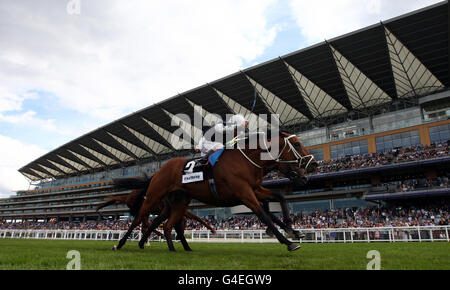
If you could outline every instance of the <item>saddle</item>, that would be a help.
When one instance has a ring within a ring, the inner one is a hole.
[[[212,169],[225,149],[215,151],[206,157],[191,159],[187,161],[183,168],[183,176],[186,176],[186,181],[183,177],[183,183],[199,182],[204,180],[203,177],[208,176],[212,177]]]
[[[182,179],[182,183],[186,184],[207,181],[211,192],[216,199],[220,200],[216,187],[214,180],[213,171],[214,166],[225,149],[221,149],[212,153],[206,158],[200,158],[192,159],[187,161],[183,168]]]

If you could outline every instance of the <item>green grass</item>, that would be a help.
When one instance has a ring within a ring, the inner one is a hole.
[[[154,243],[143,250],[138,249],[136,242],[128,242],[121,251],[115,252],[110,249],[116,242],[95,241],[23,240],[13,239],[0,239],[0,269],[65,269],[69,261],[66,257],[68,251],[73,250],[79,251],[81,255],[81,268],[85,270],[90,269],[152,269],[163,270],[167,269],[182,270],[289,270],[301,269],[322,270],[330,269],[335,270],[364,270],[369,261],[366,257],[368,250],[378,250],[381,255],[381,270],[408,269],[424,269],[428,270],[443,269],[450,270],[450,243],[443,242],[437,243],[379,243],[339,244],[302,244],[302,248],[294,252],[288,252],[285,246],[278,244],[230,244],[208,243],[190,243],[194,252],[185,252],[179,243],[175,244],[177,252],[169,252],[165,243]]]

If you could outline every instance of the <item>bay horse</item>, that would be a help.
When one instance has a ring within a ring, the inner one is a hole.
[[[116,204],[127,204],[130,213],[134,218],[138,218],[139,223],[142,223],[141,232],[144,234],[147,230],[149,226],[148,217],[141,220],[139,216],[137,216],[144,200],[146,190],[152,180],[145,175],[142,177],[122,178],[118,179],[112,179],[116,189],[133,189],[129,194],[113,195],[108,196],[108,200],[98,205],[96,209],[97,213],[101,209],[108,206]],[[211,225],[201,218],[187,210],[186,211],[181,222],[181,226],[183,233],[185,228],[187,218],[198,221],[213,233],[215,233],[215,229]],[[164,207],[172,207],[173,200],[169,198],[165,198],[164,201],[152,209],[151,214],[158,215],[164,210]],[[166,240],[171,239],[171,236],[164,235],[155,229],[153,232],[162,237],[166,237]],[[169,245],[172,242],[168,242]]]
[[[298,250],[300,246],[286,239],[276,228],[270,215],[266,214],[261,200],[274,199],[273,192],[261,186],[264,175],[264,169],[276,168],[292,180],[301,184],[306,184],[307,180],[305,176],[309,165],[316,163],[313,157],[303,146],[295,135],[291,135],[285,132],[281,132],[276,136],[272,136],[272,141],[276,142],[281,149],[279,155],[267,160],[261,160],[261,153],[267,153],[270,148],[266,145],[263,149],[260,143],[257,149],[237,148],[226,150],[222,155],[219,162],[213,168],[216,185],[220,200],[211,194],[207,181],[196,183],[182,184],[183,168],[188,160],[184,158],[174,158],[165,163],[154,176],[146,192],[146,198],[139,214],[139,219],[148,217],[152,208],[161,202],[165,196],[175,193],[187,197],[169,210],[162,211],[160,215],[154,219],[151,225],[139,243],[139,247],[143,248],[145,242],[151,232],[162,222],[167,219],[166,228],[171,230],[179,222],[188,206],[191,199],[195,199],[206,204],[221,207],[230,207],[243,204],[253,211],[263,223],[267,225],[269,230],[275,235],[279,242],[286,245],[289,251]],[[120,241],[116,248],[119,249],[125,244],[126,240],[138,223],[133,221],[127,233]]]
[[[126,204],[130,210],[130,213],[133,217],[136,216],[139,211],[140,207],[136,210],[136,203],[142,205],[142,202],[139,201],[139,196],[145,195],[145,189],[136,189],[127,194],[119,195],[114,195],[108,196],[108,200],[98,205],[96,209],[97,213],[101,209],[108,206],[116,204]],[[213,233],[215,233],[215,229],[211,225],[201,218],[189,211],[186,211],[183,221],[184,225],[186,222],[186,218],[198,221],[200,223],[208,229]],[[142,221],[142,233],[145,233],[149,225],[148,221]],[[152,215],[160,214],[162,208],[159,208],[151,212]],[[158,230],[153,231],[159,236],[163,236]]]

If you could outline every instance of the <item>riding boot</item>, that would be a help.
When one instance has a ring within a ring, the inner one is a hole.
[[[201,160],[201,164],[204,165],[208,162],[208,157],[216,150],[211,149],[203,156],[202,156]]]

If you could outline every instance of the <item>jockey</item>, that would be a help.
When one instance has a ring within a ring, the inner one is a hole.
[[[208,129],[206,131],[196,147],[196,150],[201,152],[202,157],[206,160],[209,155],[213,152],[221,149],[226,146],[220,141],[225,140],[225,145],[228,140],[224,139],[229,135],[233,135],[234,139],[234,130],[240,131],[244,130],[248,126],[248,122],[242,115],[238,114],[237,115],[233,115],[227,123],[224,122],[216,124]],[[221,140],[216,140],[216,136],[222,136]]]

